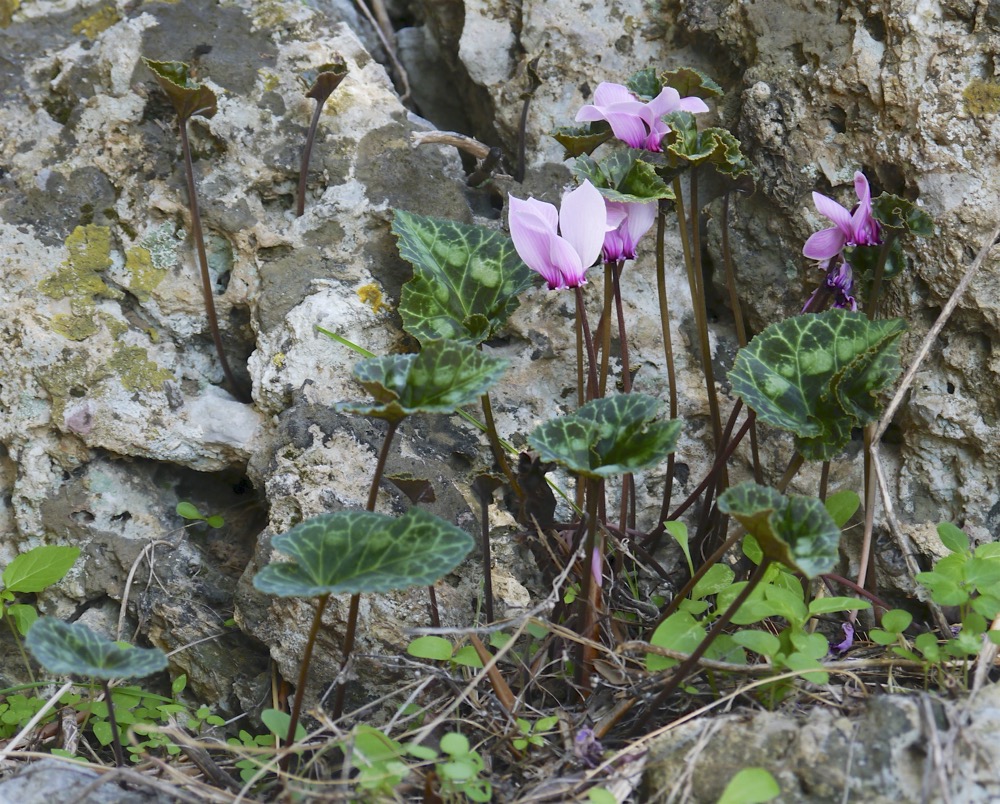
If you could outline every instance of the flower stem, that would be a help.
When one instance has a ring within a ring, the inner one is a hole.
[[[598,526],[598,501],[601,496],[601,480],[594,478],[586,478],[587,502],[587,530],[583,560],[583,573],[580,598],[580,625],[579,634],[585,640],[580,645],[580,657],[577,669],[577,682],[584,694],[589,694],[593,664],[596,653],[592,643],[596,642],[598,638],[597,614],[600,609],[601,588],[599,579],[594,578],[593,567],[603,568],[603,543]]]
[[[120,734],[114,708],[110,685],[108,679],[101,679],[108,711],[108,720],[111,732],[113,753],[115,757],[116,766],[120,768],[125,766],[125,762],[123,750],[120,738]]]
[[[617,261],[612,267],[613,293],[618,325],[622,375],[622,389],[625,394],[631,393],[632,388],[628,344],[621,289],[620,277],[624,261]],[[629,504],[633,476],[630,472],[622,476],[621,497],[621,511],[620,524],[623,529],[629,526],[634,526],[634,508],[630,518],[629,513]]]
[[[511,468],[500,440],[496,426],[489,391],[482,395],[480,400],[484,416],[485,430],[494,459],[517,498],[522,499],[523,493],[515,475]]]
[[[587,316],[585,303],[581,285],[574,288],[575,294],[577,318],[580,325],[587,354],[588,368],[586,400],[589,401],[597,398],[598,386],[596,367],[597,363],[595,351]]]
[[[676,419],[678,411],[676,375],[674,365],[670,327],[670,317],[665,278],[665,234],[667,201],[661,200],[658,204],[656,243],[656,261],[657,289],[660,312],[661,334],[665,360],[669,392],[669,414],[671,419]],[[674,453],[670,453],[668,460],[658,528],[662,533],[662,523],[666,518],[671,503],[673,483]]]
[[[365,511],[374,512],[379,487],[386,463],[392,441],[400,421],[389,421],[388,427],[378,459],[370,488]],[[360,600],[360,594],[353,594],[350,599],[348,619],[342,650],[343,656],[341,666],[342,673],[348,662],[354,645]],[[333,710],[333,716],[336,720],[342,715],[346,688],[346,683],[341,679],[336,695]],[[300,694],[300,689],[296,689],[296,699]],[[307,645],[307,650],[311,649],[311,645]]]
[[[604,300],[602,313],[598,328],[598,337],[601,342],[601,352],[599,386],[599,394],[602,399],[606,394],[607,381],[608,377],[611,340],[610,318],[613,292],[613,279],[616,263],[612,261],[606,261],[604,265]]]
[[[199,263],[204,303],[209,326],[213,341],[225,378],[230,390],[240,401],[250,402],[249,396],[236,381],[225,354],[214,301],[214,294],[202,227],[200,209],[195,183],[193,163],[187,129],[187,119],[182,117],[178,121],[188,194],[192,233]]]
[[[301,714],[304,697],[304,692],[308,679],[308,674],[316,639],[322,623],[322,616],[330,596],[327,592],[319,597],[305,648],[296,689],[289,725],[285,740],[286,747],[292,745],[295,740],[295,735]],[[280,763],[281,770],[285,771],[291,758],[291,754],[285,754]]]
[[[296,216],[301,217],[304,213],[308,174],[309,166],[316,133],[321,116],[324,101],[317,100],[313,113],[306,138],[301,160],[299,181],[297,191]]]

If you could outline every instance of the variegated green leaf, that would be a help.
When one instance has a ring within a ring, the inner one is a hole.
[[[286,533],[275,537],[272,542],[275,549],[292,557],[293,561],[272,563],[258,572],[253,581],[255,587],[266,593],[282,597],[311,597],[331,593],[362,594],[432,584],[454,568],[474,546],[472,537],[457,527],[418,508],[413,508],[400,518],[370,512],[350,511],[319,515],[296,526]]]
[[[81,623],[67,623],[53,617],[44,617],[37,620],[31,627],[25,639],[25,645],[40,664],[53,674],[73,674],[103,679],[143,677],[165,669],[167,665],[167,658],[164,652],[157,648],[146,649],[133,647],[123,647],[96,634]]]
[[[695,164],[710,162],[719,173],[735,178],[748,174],[752,176],[755,170],[748,159],[742,154],[740,142],[727,130],[713,127],[699,131],[694,114],[684,111],[679,111],[666,115],[664,119],[670,127],[671,131],[667,136],[667,150],[682,160]]]
[[[380,404],[376,405],[341,403],[336,406],[338,410],[396,421],[415,413],[450,413],[479,399],[501,376],[507,365],[507,361],[489,356],[467,343],[447,341],[428,341],[419,354],[392,355],[368,359],[355,364],[354,375]]]
[[[848,443],[852,427],[872,421],[879,413],[878,396],[899,373],[898,338],[906,327],[901,319],[869,321],[863,314],[834,309],[818,314],[805,314],[772,324],[739,351],[729,378],[734,390],[762,421],[796,434],[798,451],[809,460],[830,460]]]
[[[774,489],[750,482],[746,482],[725,491],[718,499],[719,510],[737,519],[756,540],[765,555],[811,578],[831,571],[837,563],[841,531],[820,500],[802,496],[785,496]]]
[[[396,210],[393,223],[393,232],[397,235],[400,255],[414,267],[414,277],[403,286],[399,309],[405,330],[422,342],[435,339],[461,339],[479,343],[494,336],[518,306],[517,295],[536,283],[536,277],[518,256],[509,238],[492,229],[433,218]]]
[[[577,158],[571,169],[578,178],[589,180],[609,201],[626,202],[643,202],[661,199],[674,199],[673,191],[656,172],[654,166],[640,159],[643,152],[632,149],[616,149],[599,161],[585,155]]]
[[[613,138],[613,133],[609,124],[603,121],[597,121],[581,126],[569,126],[556,128],[549,134],[564,147],[564,158],[568,159],[591,153],[603,143]]]
[[[574,414],[553,419],[537,427],[527,440],[543,460],[555,461],[582,475],[596,478],[613,476],[642,470],[659,462],[674,450],[681,425],[680,421],[655,421],[659,406],[655,398],[643,394],[633,393],[594,400],[584,405]]]

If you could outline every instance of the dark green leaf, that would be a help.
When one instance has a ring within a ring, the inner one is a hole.
[[[674,199],[673,191],[656,172],[654,167],[641,159],[643,152],[632,149],[615,149],[599,161],[585,155],[577,158],[571,168],[576,178],[589,180],[607,200],[621,202],[644,202],[661,199]]]
[[[901,319],[869,321],[863,314],[835,309],[818,314],[805,314],[772,324],[739,351],[729,378],[734,390],[762,421],[797,434],[796,447],[809,460],[830,460],[847,444],[852,427],[869,422],[877,416],[879,409],[877,397],[899,373],[898,339],[906,326]]]
[[[811,578],[831,571],[837,562],[840,537],[840,530],[819,499],[797,496],[786,497],[773,489],[748,482],[729,489],[718,498],[719,510],[734,517],[755,537],[765,555]]]
[[[372,593],[432,584],[454,568],[472,549],[474,539],[461,529],[420,509],[414,508],[399,518],[368,512],[348,511],[319,515],[296,526],[286,533],[275,537],[272,542],[274,548],[292,557],[295,561],[272,563],[258,572],[253,581],[255,587],[266,593],[282,597],[309,597],[332,593]]]
[[[29,593],[41,591],[62,579],[79,556],[80,548],[73,546],[42,545],[16,556],[5,569],[2,575],[5,591],[15,593]]]
[[[167,668],[167,656],[159,648],[145,649],[133,647],[124,648],[115,643],[101,637],[82,624],[76,623],[70,624],[52,617],[43,617],[36,621],[26,636],[25,645],[40,664],[53,674],[74,674],[102,679],[143,677]]]
[[[849,247],[844,250],[844,256],[847,262],[852,266],[856,278],[872,277],[879,262],[882,245],[860,246]],[[891,278],[902,272],[906,268],[907,260],[902,248],[902,240],[896,237],[890,244],[889,251],[883,269],[883,278]]]
[[[196,114],[210,119],[217,112],[217,98],[214,92],[207,87],[191,80],[189,65],[181,62],[161,62],[143,58],[143,62],[154,74],[158,83],[170,100],[182,124]]]
[[[628,78],[625,83],[626,88],[643,100],[648,101],[658,96],[663,86],[654,68],[648,67],[635,73]]]
[[[633,393],[594,400],[582,406],[576,413],[550,420],[536,428],[527,441],[543,460],[555,461],[582,475],[597,478],[635,472],[657,464],[674,450],[681,425],[679,420],[663,422],[654,420],[660,406],[656,399],[648,395]]]
[[[564,159],[572,158],[591,153],[600,145],[613,138],[613,133],[609,124],[603,121],[596,121],[584,126],[564,127],[556,128],[549,134],[564,147]]]
[[[708,99],[716,97],[721,97],[724,93],[720,85],[704,73],[693,68],[681,68],[676,70],[666,71],[660,74],[659,80],[662,85],[676,89],[682,98],[689,97],[697,97],[703,99]]]
[[[883,193],[872,201],[872,216],[884,226],[895,229],[902,229],[921,237],[928,237],[934,235],[934,228],[933,219],[924,211],[909,201],[898,196],[887,193]]]
[[[507,361],[489,356],[469,344],[459,341],[427,341],[419,354],[395,355],[373,358],[359,362],[354,369],[355,376],[381,405],[341,403],[336,406],[338,410],[396,421],[415,413],[451,413],[463,406],[478,400],[501,376],[507,365]]]
[[[508,237],[492,229],[422,216],[396,209],[392,228],[397,237],[400,255],[414,267],[414,277],[403,286],[399,309],[405,330],[422,342],[435,339],[463,339],[478,343],[494,336],[518,306],[517,295],[536,283],[537,277],[521,260]]]

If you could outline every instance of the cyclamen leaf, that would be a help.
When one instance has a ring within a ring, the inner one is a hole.
[[[399,309],[405,330],[422,342],[437,339],[461,339],[479,343],[494,336],[518,306],[517,295],[536,283],[536,276],[518,256],[510,239],[498,231],[396,210],[392,228],[397,237],[400,255],[414,267],[414,278],[403,286]]]
[[[695,164],[709,162],[722,174],[735,178],[746,174],[753,175],[755,170],[748,159],[742,154],[740,142],[727,130],[715,127],[699,130],[694,116],[691,112],[679,111],[666,115],[664,119],[670,127],[671,131],[667,136],[669,143],[666,150],[683,160]]]
[[[644,202],[661,199],[671,199],[675,197],[672,188],[657,174],[653,165],[643,161],[640,157],[642,152],[631,149],[616,149],[599,162],[585,155],[576,159],[571,169],[577,178],[589,180],[607,200],[621,202]]]
[[[696,69],[687,67],[674,70],[666,71],[660,74],[659,80],[662,85],[676,89],[682,98],[687,97],[697,97],[703,99],[709,99],[715,97],[721,97],[724,93],[722,87],[707,75]]]
[[[934,224],[931,216],[911,202],[893,194],[883,193],[876,198],[872,200],[872,211],[873,217],[886,227],[897,229],[903,229],[918,236],[925,237],[934,236]]]
[[[314,73],[303,77],[311,84],[306,96],[322,104],[342,82],[347,75],[348,70],[345,62],[338,57],[338,60],[332,63],[321,65]]]
[[[594,400],[582,406],[576,413],[551,420],[539,426],[527,439],[542,459],[555,461],[582,475],[595,478],[606,477],[642,470],[659,462],[674,450],[681,425],[680,421],[654,421],[660,405],[656,399],[648,395],[633,393]]]
[[[746,482],[725,491],[718,499],[719,510],[736,518],[757,541],[766,556],[804,574],[809,579],[831,571],[837,563],[841,531],[819,499],[797,496],[786,497],[774,489],[750,482]]]
[[[591,153],[599,146],[613,137],[613,133],[610,125],[603,121],[596,121],[584,126],[566,127],[559,127],[549,133],[552,137],[564,147],[564,158],[568,159]]]
[[[52,617],[43,617],[36,621],[25,638],[25,645],[35,658],[52,674],[73,674],[103,679],[143,677],[165,669],[168,664],[166,654],[158,648],[145,649],[134,647],[124,648],[115,643],[96,634],[81,623],[67,623]]]
[[[273,548],[292,557],[295,561],[272,563],[260,570],[253,580],[254,586],[263,592],[281,597],[310,597],[332,593],[356,594],[386,591],[434,583],[456,566],[472,548],[474,539],[461,529],[420,509],[414,508],[399,518],[368,512],[348,511],[319,515],[274,538]]]
[[[158,83],[167,95],[182,123],[196,114],[209,119],[217,112],[217,97],[213,91],[207,87],[190,79],[190,67],[186,63],[173,61],[167,62],[154,61],[143,57],[143,61],[154,74]]]
[[[636,72],[627,79],[625,83],[626,88],[643,100],[648,102],[657,96],[664,87],[654,68],[650,67]]]
[[[878,396],[899,373],[898,340],[906,325],[901,319],[869,321],[863,314],[835,309],[818,314],[805,314],[772,324],[739,351],[729,377],[734,390],[762,421],[797,434],[796,448],[809,460],[830,460],[847,444],[852,427],[873,420],[879,413]]]
[[[464,405],[474,402],[499,379],[507,365],[507,361],[489,356],[469,344],[450,341],[428,341],[419,354],[392,355],[368,359],[355,364],[354,375],[381,405],[338,403],[337,410],[397,421],[414,413],[451,413]]]
[[[38,592],[56,583],[63,578],[79,556],[80,548],[73,546],[43,545],[34,548],[14,558],[4,571],[2,575],[5,590],[14,593],[27,593]]]

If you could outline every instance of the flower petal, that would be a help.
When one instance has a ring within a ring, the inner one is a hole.
[[[558,274],[558,278],[555,283],[546,276],[550,289],[577,287],[586,283],[585,273],[594,260],[585,265],[581,263],[580,256],[571,243],[561,237],[555,237],[550,243],[549,263]]]
[[[551,288],[561,285],[562,275],[551,262],[552,241],[558,238],[556,231],[556,210],[552,205],[532,199],[523,200],[510,196],[509,226],[515,250],[528,267],[543,276]]]
[[[851,215],[844,207],[832,199],[819,193],[813,192],[812,195],[814,203],[818,212],[835,224],[838,229],[842,231],[844,235],[849,237],[851,233]]]
[[[681,99],[678,91],[671,87],[664,87],[657,97],[647,103],[646,107],[654,117],[658,118],[668,113],[681,109]]]
[[[631,245],[633,253],[638,242],[641,238],[651,227],[656,217],[658,204],[654,201],[649,202],[631,202],[627,204],[627,217],[626,222],[627,240]]]
[[[584,270],[593,265],[600,255],[607,226],[607,213],[604,199],[596,188],[588,181],[584,181],[580,187],[564,196],[559,215],[561,236],[575,249]]]
[[[648,127],[638,112],[605,110],[605,118],[610,125],[616,138],[624,142],[632,148],[643,148],[647,137]],[[619,104],[618,109],[625,105]],[[641,109],[641,104],[636,104]]]
[[[594,95],[594,103],[599,107],[605,107],[614,104],[629,101],[635,101],[635,98],[625,86],[609,82],[602,82],[596,89]]]
[[[810,259],[823,260],[831,259],[839,254],[847,243],[847,236],[838,228],[832,227],[815,233],[809,237],[803,248],[803,255]]]
[[[692,96],[680,100],[679,108],[683,111],[694,113],[703,113],[709,111],[709,107],[702,99]]]

